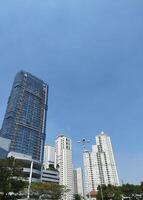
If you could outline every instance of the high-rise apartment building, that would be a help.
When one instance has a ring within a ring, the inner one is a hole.
[[[44,147],[44,160],[43,164],[45,169],[47,169],[49,166],[49,164],[53,164],[56,168],[55,163],[55,147],[49,146],[51,145],[46,144]]]
[[[42,162],[43,160],[43,155],[45,139],[46,118],[47,110],[48,85],[38,78],[34,76],[29,73],[21,71],[16,75],[12,88],[11,93],[9,98],[5,115],[2,126],[1,132],[1,136],[7,138],[11,140],[10,151],[32,156],[32,159]]]
[[[73,171],[73,176],[74,190],[74,194],[78,194],[77,183],[77,173],[75,168]]]
[[[85,195],[86,195],[90,193],[95,191],[96,189],[95,184],[96,186],[95,176],[93,174],[95,170],[93,163],[93,159],[94,160],[92,152],[86,151],[84,151],[83,154],[84,171],[84,179]]]
[[[83,181],[83,176],[82,169],[80,168],[75,168],[77,169],[73,170],[74,176],[74,193],[77,194],[81,195],[83,198],[84,194],[84,190]]]
[[[104,185],[110,184],[115,185],[119,185],[119,180],[114,157],[111,141],[110,137],[108,136],[103,132],[101,132],[101,134],[97,136],[96,137],[96,145],[93,145],[92,149],[93,155],[93,157],[96,157],[96,159],[94,159],[94,165],[96,166],[97,163],[98,168],[97,172],[96,172],[98,176],[97,175],[98,179],[97,180],[102,184],[106,184]]]
[[[107,185],[109,184],[114,185],[119,185],[119,181],[116,166],[113,151],[111,141],[109,136],[108,136],[103,132],[101,132],[101,134],[97,136],[96,137],[96,144],[92,146],[92,150],[91,152],[87,151],[85,151],[83,155],[84,159],[85,180],[86,188],[86,192],[97,190],[98,185],[104,184]]]
[[[59,170],[60,184],[66,186],[66,188],[70,191],[66,193],[63,198],[65,200],[72,200],[73,198],[73,172],[72,155],[72,148],[71,139],[68,138],[63,135],[59,135],[56,140],[56,165],[60,166],[59,167]]]

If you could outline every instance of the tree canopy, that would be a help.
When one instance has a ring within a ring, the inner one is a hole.
[[[11,199],[9,200],[16,199],[18,198],[16,197],[20,191],[21,191],[25,188],[27,184],[23,179],[23,174],[22,165],[20,162],[20,161],[15,160],[12,156],[11,158],[1,159],[0,162],[0,199],[2,200],[6,200]]]
[[[83,199],[81,195],[79,194],[74,194],[74,200],[82,200]]]
[[[109,186],[102,185],[102,191],[104,199],[105,200],[122,200],[124,196],[124,198],[129,198],[131,200],[142,200],[143,198],[143,185],[141,182],[141,185],[125,184],[121,185],[123,186],[119,186],[107,185]],[[98,190],[97,197],[96,195],[97,200],[102,200],[101,193],[101,186],[98,186]]]
[[[57,184],[51,183],[44,183],[38,182],[40,183],[32,183],[31,188],[31,192],[30,194],[31,198],[37,199],[41,198],[39,199],[46,199],[57,200],[61,199],[62,195],[67,192],[66,188],[63,186]]]

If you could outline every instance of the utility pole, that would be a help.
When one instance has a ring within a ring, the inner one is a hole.
[[[31,186],[32,178],[33,164],[33,159],[31,162],[30,172],[29,179],[28,191],[27,194],[27,200],[29,200],[30,196],[30,192]]]
[[[104,200],[103,195],[102,184],[100,184],[100,189],[101,195],[101,199]]]

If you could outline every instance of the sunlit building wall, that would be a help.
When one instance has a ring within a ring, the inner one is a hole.
[[[72,148],[71,139],[68,138],[63,135],[59,135],[56,140],[56,165],[58,165],[60,181],[60,184],[66,186],[66,187],[69,191],[63,197],[64,200],[73,200],[73,172],[72,155]]]

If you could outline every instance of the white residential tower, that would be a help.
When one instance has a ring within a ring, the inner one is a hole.
[[[119,185],[119,181],[116,166],[113,151],[111,141],[109,136],[108,136],[103,132],[101,132],[101,134],[97,136],[96,137],[96,144],[92,146],[92,152],[86,151],[83,153],[84,164],[85,176],[85,185],[86,193],[88,193],[90,191],[96,191],[98,186],[99,185],[103,184],[108,185],[108,184],[115,185]]]
[[[72,200],[73,198],[73,175],[72,152],[72,148],[71,139],[68,138],[63,135],[59,135],[56,140],[56,165],[60,166],[59,167],[60,184],[66,186],[66,189],[70,190],[64,195],[63,199],[66,200]]]
[[[82,169],[80,168],[76,168],[74,171],[74,193],[77,194],[81,195],[83,198],[84,194],[84,190],[83,181],[83,176]]]

